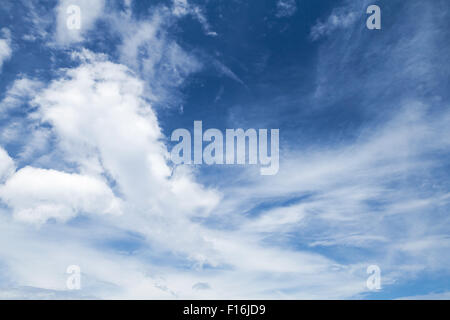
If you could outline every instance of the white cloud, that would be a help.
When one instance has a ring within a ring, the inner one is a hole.
[[[187,0],[173,0],[173,14],[177,16],[183,16],[188,14],[190,10]]]
[[[29,78],[25,76],[21,76],[13,82],[13,83],[7,90],[3,99],[0,103],[0,111],[4,114],[14,108],[19,107],[22,103],[27,102],[32,99],[38,90],[43,87],[44,84],[38,80]]]
[[[27,28],[26,34],[21,37],[25,41],[33,41],[45,39],[47,38],[49,34],[48,29],[54,26],[54,21],[52,13],[53,12],[49,12],[46,7],[41,5],[35,1],[22,1],[22,5],[26,8],[24,15],[25,20],[29,23],[24,26]]]
[[[40,125],[28,117],[23,116],[24,113],[30,111],[33,107],[31,103],[38,91],[43,88],[45,84],[39,80],[27,77],[21,74],[6,90],[3,100],[0,101],[0,119],[8,119],[7,124],[1,127],[0,134],[2,142],[6,145],[13,145],[20,150],[15,159],[19,162],[18,166],[20,166],[20,160],[27,160],[35,156],[40,152],[43,152],[48,145],[49,139],[48,129],[41,128]]]
[[[283,17],[289,17],[295,14],[297,10],[296,0],[279,0],[277,3],[277,11],[276,16],[280,18]]]
[[[163,138],[153,110],[142,98],[144,85],[139,79],[133,76],[129,69],[124,66],[107,61],[105,56],[95,55],[85,50],[80,54],[84,61],[78,68],[68,70],[65,78],[53,82],[49,87],[36,97],[35,102],[40,108],[34,116],[51,125],[67,161],[76,164],[81,173],[92,175],[106,174],[115,181],[117,190],[121,194],[136,207],[146,210],[150,207],[159,212],[166,206],[172,206],[178,201],[193,215],[212,210],[219,198],[213,192],[205,191],[184,174],[180,175],[176,172],[171,178],[172,170],[167,164],[167,151],[161,140]]]
[[[53,140],[54,144],[47,155],[46,168],[26,167],[13,174],[14,164],[8,154],[0,152],[0,171],[8,181],[0,187],[2,200],[14,211],[12,218],[6,209],[0,208],[0,243],[14,243],[0,247],[0,260],[6,263],[0,270],[2,292],[5,297],[74,297],[65,290],[65,268],[71,264],[80,264],[83,274],[83,292],[79,297],[128,298],[349,298],[365,292],[366,260],[373,259],[382,266],[384,284],[426,268],[446,268],[447,224],[432,225],[433,219],[423,219],[448,204],[448,196],[440,194],[425,195],[420,185],[434,182],[424,173],[436,169],[438,162],[428,159],[427,154],[448,151],[448,112],[432,117],[426,104],[408,101],[396,117],[382,125],[369,128],[351,142],[285,153],[278,176],[264,178],[247,172],[219,191],[201,185],[188,167],[171,168],[167,163],[167,152],[154,110],[145,98],[154,94],[164,103],[188,75],[200,68],[201,64],[178,45],[164,31],[173,15],[187,15],[181,4],[179,11],[171,14],[156,9],[149,20],[134,21],[126,15],[113,26],[123,40],[119,51],[121,64],[110,62],[107,56],[84,50],[73,55],[81,61],[80,66],[64,70],[45,89],[36,87],[36,94],[18,90],[14,101],[20,102],[22,96],[35,95],[36,110],[29,118],[47,128],[36,127],[40,141]],[[383,253],[354,257],[349,252],[345,259],[359,262],[342,264],[314,252],[319,246],[357,247],[363,253],[380,248],[374,244],[383,245]],[[122,215],[88,215],[82,225],[43,222],[50,218],[68,220],[80,212],[103,213],[119,207]],[[297,198],[297,203],[259,211],[254,215],[243,214],[265,201]],[[137,235],[137,249],[117,248],[112,244],[130,239],[130,235]],[[345,25],[339,18],[317,32],[320,37]],[[236,74],[219,64],[222,73],[238,81]],[[29,227],[23,220],[40,224],[40,229]],[[17,88],[26,88],[27,81],[17,82]],[[196,290],[199,282],[206,290]],[[138,75],[150,83],[148,88]],[[400,251],[402,262],[395,261]],[[421,183],[411,182],[411,176]],[[324,50],[334,56],[333,50]]]
[[[59,149],[63,159],[57,159],[59,165],[69,165],[78,173],[67,173],[59,170],[25,167],[13,175],[0,190],[1,199],[13,210],[14,221],[8,222],[9,230],[2,237],[14,237],[20,250],[0,249],[0,256],[10,262],[11,278],[19,286],[25,285],[48,290],[64,290],[64,280],[57,276],[59,270],[70,264],[77,263],[81,265],[84,274],[95,281],[87,295],[115,298],[168,297],[252,297],[257,298],[283,296],[279,288],[292,288],[292,297],[337,297],[352,295],[363,290],[363,281],[354,273],[342,268],[334,271],[335,262],[314,253],[298,252],[268,246],[260,242],[260,234],[243,230],[223,231],[205,226],[194,219],[209,217],[219,205],[221,194],[196,182],[189,168],[180,166],[174,170],[166,164],[167,151],[161,141],[163,137],[151,106],[142,99],[144,85],[127,67],[108,61],[106,57],[85,50],[75,55],[82,60],[80,66],[68,70],[37,94],[35,102],[38,109],[32,117],[50,126],[58,142],[53,148]],[[120,253],[111,254],[89,244],[96,240],[130,232],[144,236],[145,247],[152,246],[152,253],[161,259],[168,255],[184,261],[186,268],[177,268],[170,261],[162,265],[148,260],[146,250],[124,262]],[[65,255],[38,231],[31,235],[24,236],[20,220],[39,224],[57,238],[58,233],[65,232]],[[90,215],[92,222],[83,230],[58,224],[43,224],[47,219],[68,220],[80,212],[93,213],[120,212],[124,215]],[[53,265],[39,259],[34,253],[44,251]],[[210,290],[193,290],[197,282],[208,283]],[[307,294],[301,292],[300,286],[308,286],[315,289]],[[61,293],[36,290],[35,296]],[[210,273],[199,272],[208,266],[213,267]],[[332,292],[328,288],[339,284],[340,289]],[[31,247],[26,245],[31,237],[36,239]],[[31,270],[23,265],[32,262],[35,267]],[[302,281],[293,283],[292,274]],[[79,242],[80,232],[87,243]],[[23,294],[30,295],[30,290],[23,289]],[[114,194],[120,195],[123,204],[116,198]]]
[[[172,11],[173,14],[178,17],[182,17],[188,15],[192,15],[201,25],[206,35],[211,36],[217,36],[217,33],[213,31],[201,8],[196,5],[189,4],[187,0],[173,0],[173,4]]]
[[[10,30],[6,28],[2,28],[0,31],[1,31],[2,36],[0,39],[0,71],[5,61],[9,60],[10,59],[12,55],[11,40],[11,35]]]
[[[217,59],[213,59],[213,64],[214,66],[220,74],[222,74],[239,83],[245,86],[245,84],[242,79],[237,76],[231,69]]]
[[[0,147],[0,183],[2,183],[9,177],[13,174],[15,170],[15,166],[14,162],[3,148]]]
[[[341,7],[343,8],[334,9],[330,15],[325,22],[318,21],[311,29],[310,36],[312,40],[317,40],[322,37],[330,34],[336,30],[340,29],[344,29],[349,27],[356,22],[358,15],[357,13],[352,11],[348,11],[348,7]]]
[[[198,59],[193,55],[181,48],[173,38],[167,33],[166,29],[171,26],[176,20],[174,15],[164,7],[157,7],[152,10],[150,17],[147,19],[136,21],[129,14],[113,15],[109,16],[111,26],[121,39],[121,43],[117,48],[119,55],[120,62],[135,71],[145,82],[146,87],[144,91],[145,96],[154,102],[164,103],[164,106],[170,106],[179,102],[177,98],[177,89],[189,75],[200,70],[202,65]]]
[[[41,224],[52,218],[61,221],[66,221],[81,212],[89,213],[108,214],[121,214],[121,201],[115,197],[109,188],[106,183],[97,178],[76,174],[72,174],[51,170],[41,169],[29,167],[25,167],[18,171],[8,179],[4,185],[0,187],[0,197],[8,206],[12,208],[14,216],[17,220],[33,223]]]
[[[449,245],[447,221],[440,216],[441,212],[445,212],[450,204],[448,192],[444,189],[431,192],[422,183],[416,184],[410,181],[424,181],[427,185],[435,182],[430,173],[436,170],[440,172],[441,160],[427,155],[443,152],[448,153],[450,132],[444,127],[450,116],[448,112],[433,116],[427,115],[428,106],[410,102],[390,121],[371,130],[367,128],[356,141],[339,145],[323,146],[315,150],[305,150],[301,152],[286,152],[277,176],[265,180],[250,172],[242,179],[248,183],[244,186],[226,186],[222,191],[226,197],[218,210],[223,219],[250,235],[274,241],[281,245],[290,245],[294,233],[296,242],[309,247],[337,247],[358,248],[366,253],[367,257],[359,257],[361,263],[369,257],[382,267],[385,280],[394,279],[398,283],[422,270],[448,270],[450,266],[445,255]],[[297,203],[289,205],[278,205],[271,209],[261,210],[254,216],[243,219],[240,214],[258,206],[262,199],[296,199]],[[376,253],[381,245],[386,254]],[[436,218],[442,223],[435,225]],[[402,261],[397,261],[399,256],[403,257]]]

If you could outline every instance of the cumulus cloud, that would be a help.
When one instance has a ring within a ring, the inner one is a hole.
[[[155,115],[150,105],[142,98],[144,85],[127,67],[110,62],[103,56],[84,50],[78,56],[83,61],[78,68],[68,70],[64,78],[56,80],[34,100],[40,108],[34,116],[51,125],[53,132],[58,138],[58,144],[64,154],[65,160],[75,164],[81,173],[93,175],[106,175],[112,179],[118,192],[135,206],[144,210],[151,208],[159,212],[166,206],[172,206],[173,202],[172,197],[183,203],[190,214],[200,214],[203,209],[206,213],[213,208],[218,199],[214,192],[204,191],[190,179],[177,173],[172,174],[172,170],[167,163],[168,152],[161,140],[163,138]]]
[[[25,167],[16,172],[4,185],[0,187],[0,196],[1,200],[11,207],[15,218],[21,221],[33,223],[41,224],[52,218],[61,221],[66,221],[79,213],[114,214],[121,214],[121,205],[120,200],[115,197],[105,182],[95,178],[76,174],[72,174],[51,170],[41,169],[29,167]]]

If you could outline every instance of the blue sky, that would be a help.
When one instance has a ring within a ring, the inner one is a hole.
[[[248,299],[375,299],[420,298],[446,299],[450,298],[449,222],[450,195],[449,66],[449,7],[447,1],[329,1],[283,0],[263,1],[219,0],[199,1],[77,0],[43,1],[4,1],[0,16],[0,298],[99,298],[172,299],[195,298]],[[202,120],[204,128],[280,129],[280,171],[274,176],[261,176],[256,165],[175,166],[170,160],[171,134],[178,127],[192,131],[194,120]],[[381,30],[366,29],[367,7],[373,3],[381,7]],[[68,290],[66,268],[72,264],[81,268],[81,290]],[[381,271],[381,290],[370,290],[366,285],[369,265],[378,265]],[[67,27],[67,6],[79,6],[82,28],[73,31]]]

